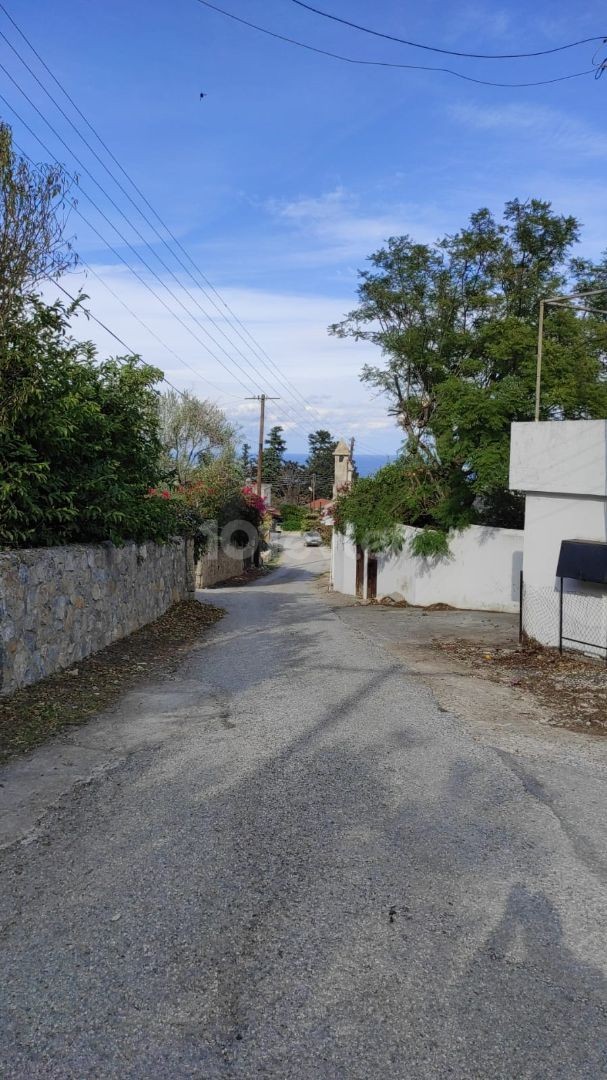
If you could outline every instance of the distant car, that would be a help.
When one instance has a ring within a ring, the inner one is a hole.
[[[320,533],[314,530],[304,533],[304,539],[305,545],[312,547],[321,546],[323,542]]]

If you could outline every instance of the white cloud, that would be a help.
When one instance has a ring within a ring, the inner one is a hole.
[[[607,155],[607,137],[599,130],[571,115],[549,107],[523,104],[513,104],[490,107],[467,104],[456,104],[449,107],[450,115],[461,124],[478,131],[495,132],[510,139],[513,135],[530,140],[536,149],[540,146],[550,156],[567,157],[571,165],[578,159],[604,159]]]
[[[341,186],[320,195],[304,195],[294,200],[284,201],[273,199],[265,202],[265,209],[279,226],[296,230],[299,240],[308,243],[309,247],[298,245],[296,256],[299,262],[312,260],[339,263],[353,258],[359,262],[391,236],[412,233],[422,242],[432,242],[437,236],[437,225],[445,213],[436,207],[404,202],[385,203],[363,197]]]

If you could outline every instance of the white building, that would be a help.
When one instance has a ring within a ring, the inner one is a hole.
[[[559,644],[560,609],[560,580],[556,575],[562,541],[581,540],[607,545],[607,420],[584,421],[522,422],[512,424],[510,470],[510,488],[526,493],[523,571],[523,627],[526,633],[543,644],[554,646]],[[607,589],[589,582],[565,579],[563,583],[563,633],[566,647],[581,647],[587,652],[605,656],[607,648]]]

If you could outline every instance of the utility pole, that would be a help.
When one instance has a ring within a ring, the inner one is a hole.
[[[246,400],[253,400],[261,402],[260,403],[259,442],[257,464],[257,495],[261,498],[262,488],[263,457],[264,447],[265,401],[272,401],[281,400],[277,397],[268,397],[264,392],[263,394],[247,398]]]
[[[538,341],[537,350],[536,377],[535,400],[535,411],[534,416],[535,422],[539,422],[540,416],[541,371],[542,367],[544,322],[545,306],[546,302],[551,302],[541,299],[539,306]]]

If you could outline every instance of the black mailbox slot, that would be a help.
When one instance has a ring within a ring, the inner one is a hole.
[[[607,586],[607,543],[596,541],[574,540],[562,540],[556,574],[560,578],[566,578],[600,584]]]

